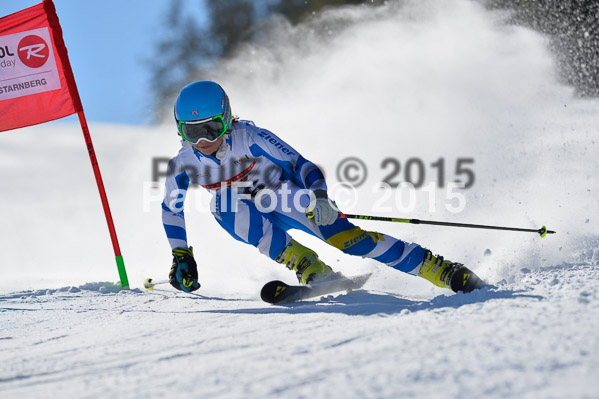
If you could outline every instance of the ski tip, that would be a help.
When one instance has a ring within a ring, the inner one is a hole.
[[[290,286],[283,282],[278,280],[274,280],[269,282],[264,285],[261,291],[260,295],[262,300],[268,303],[278,303],[278,296],[285,290]]]
[[[462,267],[453,273],[451,278],[450,285],[450,289],[455,292],[459,292],[468,293],[482,288],[488,285],[486,282],[480,278],[467,267]]]

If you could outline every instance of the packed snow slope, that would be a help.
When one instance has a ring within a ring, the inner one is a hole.
[[[168,290],[103,294],[85,289],[79,292],[55,291],[30,291],[1,296],[0,314],[4,321],[0,350],[0,392],[3,398],[46,397],[59,393],[61,397],[92,398],[102,397],[271,398],[597,398],[599,299],[596,288],[599,283],[598,267],[587,265],[566,265],[519,272],[514,283],[501,283],[497,289],[422,300],[397,296],[377,290],[374,282],[361,291],[327,300],[283,306],[266,306],[254,298],[212,295],[210,290],[194,296]]]
[[[240,49],[237,56],[208,78],[218,80],[228,92],[234,113],[274,132],[324,169],[331,189],[338,186],[337,167],[348,157],[359,157],[369,171],[364,183],[351,195],[340,192],[337,201],[345,212],[534,228],[544,225],[558,233],[542,238],[535,234],[363,222],[359,226],[415,241],[452,260],[461,261],[497,287],[466,295],[451,295],[418,278],[399,273],[373,261],[350,257],[308,236],[292,232],[293,236],[314,248],[331,267],[347,274],[375,272],[363,291],[295,305],[269,306],[259,300],[260,285],[274,278],[293,283],[294,274],[232,238],[218,226],[208,210],[209,194],[200,189],[189,192],[186,211],[189,241],[195,248],[202,287],[195,295],[182,294],[164,285],[151,292],[141,288],[145,278],[166,279],[172,257],[160,221],[161,182],[152,182],[153,159],[173,156],[179,145],[174,123],[145,128],[94,124],[90,127],[132,288],[130,292],[115,292],[116,264],[80,129],[71,120],[0,133],[0,396],[4,397],[39,397],[57,393],[67,397],[161,397],[177,394],[184,397],[462,397],[597,398],[599,390],[598,293],[599,237],[597,233],[599,102],[577,98],[555,77],[555,63],[546,39],[533,31],[504,24],[505,15],[488,12],[475,1],[401,1],[379,8],[349,8],[320,14],[311,22],[294,28],[280,20],[265,31],[264,42]],[[415,206],[406,210],[408,193],[387,195],[378,186],[381,181],[401,182],[410,159],[422,160],[425,186],[434,182],[433,191],[417,190]],[[447,184],[468,175],[459,174],[458,159],[467,159],[475,183],[462,191],[466,205],[457,213],[447,209],[457,204]],[[394,162],[401,162],[401,172],[392,175]]]

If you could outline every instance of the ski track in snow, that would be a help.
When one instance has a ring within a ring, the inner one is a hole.
[[[168,288],[101,294],[92,283],[91,290],[40,290],[0,295],[0,316],[3,321],[0,336],[0,395],[5,398],[46,396],[50,392],[66,397],[225,397],[229,398],[266,397],[321,398],[327,397],[386,398],[408,397],[481,398],[596,398],[599,387],[596,376],[599,365],[599,299],[596,288],[599,284],[599,270],[594,263],[541,268],[533,271],[523,268],[513,283],[501,282],[495,287],[468,294],[440,295],[428,300],[405,298],[396,293],[367,290],[283,306],[271,306],[255,299],[211,297],[209,288],[200,295],[180,293]]]

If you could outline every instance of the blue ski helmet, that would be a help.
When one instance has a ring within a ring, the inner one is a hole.
[[[222,87],[215,82],[207,81],[199,81],[187,85],[182,89],[177,98],[174,109],[174,113],[179,132],[183,139],[193,144],[197,144],[199,141],[204,140],[211,142],[216,140],[221,137],[232,128],[232,116],[231,109],[228,97]]]

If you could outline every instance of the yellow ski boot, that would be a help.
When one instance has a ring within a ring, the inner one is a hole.
[[[462,264],[444,260],[442,256],[434,256],[429,250],[425,250],[425,255],[418,274],[421,277],[431,282],[438,287],[450,289],[455,292],[462,292],[467,293],[485,286],[485,282],[469,269]]]
[[[310,249],[300,244],[296,241],[292,239],[291,240],[275,261],[285,265],[291,270],[295,271],[299,282],[303,285],[308,284],[318,277],[318,278],[326,276],[332,273],[332,269],[321,261],[316,253]]]

